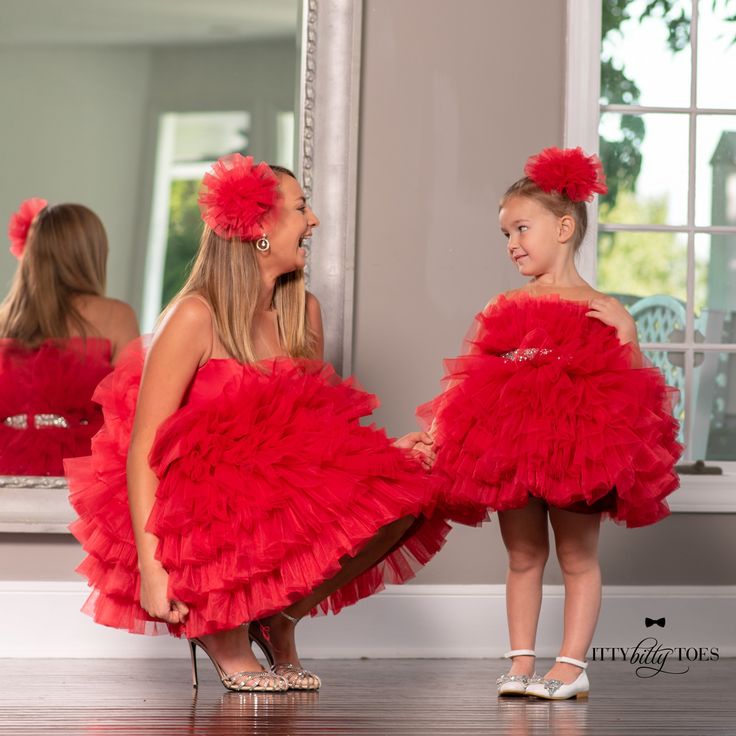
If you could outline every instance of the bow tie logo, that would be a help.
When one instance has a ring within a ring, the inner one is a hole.
[[[648,617],[645,617],[645,626],[648,628],[654,625],[658,625],[659,627],[664,628],[665,626],[665,619],[664,617],[657,619],[652,619]]]

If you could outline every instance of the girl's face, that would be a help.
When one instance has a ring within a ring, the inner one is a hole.
[[[561,240],[561,219],[547,209],[535,200],[524,196],[511,196],[504,204],[499,213],[499,223],[502,232],[507,239],[507,248],[509,256],[523,276],[533,277],[550,272],[567,254],[568,249],[564,247]]]
[[[268,236],[271,246],[269,251],[264,255],[269,268],[280,274],[292,272],[304,268],[306,255],[303,241],[311,236],[312,230],[319,225],[319,220],[307,203],[301,186],[295,179],[285,174],[278,174],[283,201],[279,221]]]

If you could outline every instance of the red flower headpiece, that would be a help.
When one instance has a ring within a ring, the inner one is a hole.
[[[10,251],[16,258],[20,259],[25,249],[28,232],[33,221],[38,213],[49,204],[46,199],[39,198],[29,198],[22,202],[19,208],[10,218],[8,228],[8,236],[11,242]]]
[[[605,174],[600,160],[597,155],[586,156],[582,148],[564,149],[549,147],[528,159],[524,169],[525,175],[546,192],[554,191],[565,196],[572,201],[592,201],[594,193],[604,194],[608,191],[605,181]]]
[[[237,153],[220,158],[212,167],[212,172],[204,175],[198,200],[203,220],[218,236],[226,239],[237,238],[247,241],[258,240],[277,220],[281,198],[276,175],[266,163],[255,164],[251,156],[245,157]]]

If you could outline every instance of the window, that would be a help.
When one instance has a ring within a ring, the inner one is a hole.
[[[147,254],[142,323],[144,332],[151,330],[161,309],[179,291],[187,276],[198,246],[203,226],[197,202],[201,178],[219,156],[234,152],[249,155],[251,147],[251,114],[247,112],[189,112],[163,114],[159,121],[153,196]],[[275,162],[293,169],[294,112],[278,112],[275,117]]]
[[[600,199],[582,258],[584,274],[602,290],[617,295],[635,316],[644,352],[682,393],[676,409],[686,450],[683,462],[699,460],[722,468],[726,474],[736,473],[736,87],[726,82],[736,70],[736,2],[730,0],[568,0],[568,81],[566,143],[599,151],[608,175],[609,194]],[[590,70],[600,69],[598,79]]]

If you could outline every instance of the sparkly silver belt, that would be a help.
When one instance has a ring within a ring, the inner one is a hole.
[[[28,430],[31,418],[35,429],[50,428],[70,428],[70,421],[62,415],[47,413],[30,415],[26,414],[19,414],[6,417],[1,424],[14,429],[23,430]],[[79,425],[88,425],[88,420],[80,420]]]
[[[522,362],[531,360],[539,356],[544,356],[552,354],[553,350],[545,348],[529,348],[521,349],[521,348],[503,353],[500,357],[509,360],[517,362]]]

